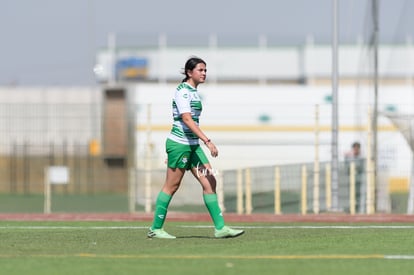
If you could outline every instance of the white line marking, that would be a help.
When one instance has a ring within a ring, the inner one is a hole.
[[[340,225],[336,226],[325,225],[315,226],[240,226],[236,225],[233,227],[237,228],[248,229],[414,229],[414,224],[413,226],[409,225],[403,225],[399,226],[395,225],[369,225],[365,226],[355,225],[344,226]],[[178,227],[189,228],[210,228],[214,226],[202,225],[192,225],[186,226],[188,225],[183,225]]]
[[[304,225],[292,226],[270,226],[244,226],[235,225],[234,228],[251,229],[414,229],[414,225],[365,225],[367,226],[359,225],[328,225],[308,226]],[[18,226],[13,225],[9,226],[0,226],[0,230],[12,229],[49,230],[143,230],[147,230],[150,226],[82,226],[24,226],[26,225]],[[179,225],[176,227],[185,228],[213,228],[213,225]]]
[[[246,260],[258,260],[262,259],[277,260],[330,260],[334,259],[341,260],[364,259],[393,260],[414,260],[414,255],[393,255],[371,254],[326,254],[328,255],[320,254],[308,255],[156,255],[157,259],[197,259],[201,260],[210,259]],[[69,257],[92,258],[121,259],[144,259],[153,258],[153,255],[141,254],[124,254],[120,255],[116,254],[100,254],[81,253],[77,254],[59,254],[55,255],[47,254],[37,254],[25,255],[24,257],[31,256],[29,257],[50,258],[64,258]],[[0,259],[7,258],[16,258],[21,257],[21,255],[9,254],[0,254]]]
[[[148,230],[149,226],[0,226],[0,229],[15,229],[46,230],[52,229],[55,230],[84,230],[82,229],[91,230],[109,230],[130,229],[144,229]]]
[[[414,255],[384,255],[384,259],[399,260],[414,260]]]

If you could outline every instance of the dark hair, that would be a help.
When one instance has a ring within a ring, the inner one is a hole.
[[[205,65],[206,65],[206,62],[202,59],[194,56],[192,57],[191,57],[186,61],[185,66],[182,73],[186,76],[185,77],[182,81],[182,82],[186,82],[189,78],[189,77],[187,74],[188,71],[192,71],[197,65],[197,64],[202,63]]]
[[[359,149],[360,147],[361,146],[359,142],[355,142],[352,144],[352,148],[358,147]]]

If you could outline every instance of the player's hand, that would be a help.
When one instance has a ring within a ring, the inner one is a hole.
[[[215,146],[213,142],[210,141],[206,143],[207,148],[210,150],[212,158],[213,157],[217,157],[218,155],[218,150],[216,146]]]

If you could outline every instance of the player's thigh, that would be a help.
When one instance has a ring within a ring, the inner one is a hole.
[[[190,163],[192,152],[191,148],[189,145],[181,144],[171,140],[167,139],[166,144],[166,151],[168,156],[167,163],[168,167],[171,168],[177,168],[190,169]]]

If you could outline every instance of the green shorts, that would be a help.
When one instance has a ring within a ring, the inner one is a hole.
[[[166,142],[166,152],[168,156],[168,168],[183,168],[189,171],[192,167],[196,167],[205,164],[209,163],[207,158],[200,145],[189,145],[183,144],[167,139]]]

